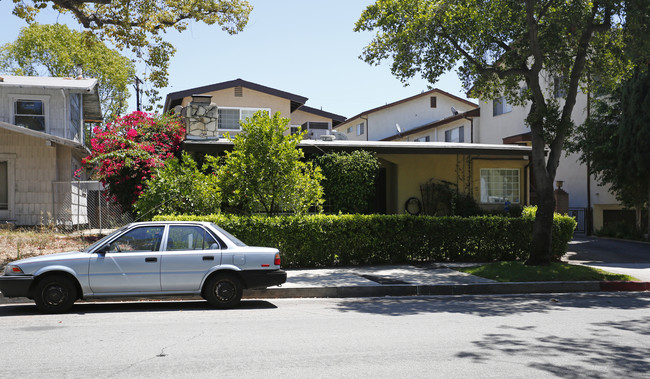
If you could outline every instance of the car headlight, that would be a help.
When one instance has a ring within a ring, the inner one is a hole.
[[[7,265],[5,268],[4,274],[7,275],[19,275],[24,274],[23,270],[19,267],[14,265]]]

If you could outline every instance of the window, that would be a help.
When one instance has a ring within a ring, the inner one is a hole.
[[[352,125],[351,127],[348,127],[347,129],[347,133],[350,134],[352,133],[353,129]]]
[[[201,227],[195,226],[170,226],[166,250],[168,251],[191,250],[197,250],[218,249],[220,248],[214,237]]]
[[[414,139],[414,142],[430,142],[430,136],[423,136],[425,137],[421,137]]]
[[[8,162],[4,161],[0,161],[0,210],[8,210],[9,200],[8,166]]]
[[[158,251],[159,249],[164,227],[160,226],[150,226],[133,229],[121,236],[110,244],[109,251],[125,252],[146,251]]]
[[[464,126],[460,126],[460,127],[448,130],[445,131],[445,142],[464,142]]]
[[[240,122],[245,120],[251,117],[258,111],[263,111],[270,112],[270,109],[252,108],[219,108],[218,111],[219,116],[218,121],[218,128],[226,130],[241,130]]]
[[[508,201],[512,203],[520,203],[520,169],[511,169],[496,168],[492,169],[480,169],[480,181],[481,203],[504,203]]]
[[[359,136],[364,134],[365,133],[364,126],[365,128],[365,124],[363,122],[357,125],[357,135]]]
[[[42,100],[15,100],[14,119],[14,124],[23,127],[36,131],[45,132],[45,108]]]
[[[431,96],[430,99],[430,107],[432,108],[436,108],[437,106],[437,98],[435,96]]]
[[[294,135],[295,134],[300,134],[302,131],[302,127],[299,125],[291,125],[290,128],[290,134]]]
[[[500,114],[508,113],[512,111],[512,105],[508,104],[504,96],[500,98],[496,99],[493,100],[493,116],[502,115]]]
[[[81,94],[70,94],[70,136],[72,140],[80,141],[81,123]]]

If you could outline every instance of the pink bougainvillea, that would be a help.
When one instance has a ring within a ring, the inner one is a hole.
[[[108,186],[109,193],[128,211],[145,189],[145,181],[151,178],[154,168],[164,165],[164,161],[178,154],[185,134],[185,130],[177,116],[157,115],[137,111],[118,119],[102,128],[97,127],[93,129],[93,138],[91,138],[91,154],[82,160],[84,167],[92,171],[95,178]]]

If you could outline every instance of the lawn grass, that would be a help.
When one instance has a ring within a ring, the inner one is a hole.
[[[477,276],[502,282],[526,282],[549,281],[638,281],[638,279],[628,275],[610,273],[602,270],[590,267],[574,265],[563,263],[553,263],[548,266],[528,266],[520,262],[509,261],[507,262],[496,262],[481,266],[462,268],[456,270]]]

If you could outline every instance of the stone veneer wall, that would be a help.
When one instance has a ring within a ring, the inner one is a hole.
[[[212,103],[208,104],[202,103],[190,103],[186,108],[185,113],[187,136],[191,137],[213,139],[218,139],[218,108],[216,104]]]

